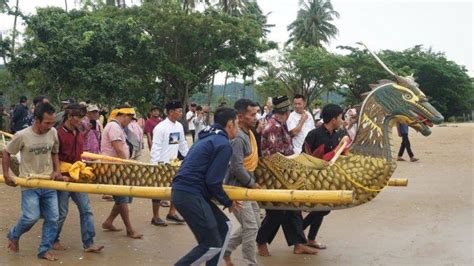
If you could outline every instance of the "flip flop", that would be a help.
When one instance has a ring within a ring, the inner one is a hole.
[[[178,224],[184,224],[185,222],[185,220],[181,218],[177,215],[176,214],[174,215],[168,215],[166,216],[166,220],[169,221],[174,222]]]
[[[169,201],[161,201],[160,204],[161,207],[170,207],[170,205]]]

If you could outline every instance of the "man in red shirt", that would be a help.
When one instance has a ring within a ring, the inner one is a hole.
[[[152,146],[153,140],[153,130],[159,123],[164,120],[160,117],[160,109],[156,106],[152,106],[150,110],[150,117],[146,120],[144,130],[145,135],[146,133],[147,139],[148,147],[150,151]],[[152,218],[151,224],[159,226],[167,226],[167,223],[163,220],[159,218],[159,209],[160,205],[164,207],[169,207],[170,205],[169,201],[152,200],[153,220]]]
[[[144,133],[145,133],[147,137],[147,141],[150,152],[151,150],[153,135],[153,130],[162,120],[160,116],[160,111],[158,107],[157,106],[153,106],[150,110],[150,115],[149,119],[146,120],[144,129]]]
[[[53,248],[56,250],[62,250],[66,249],[60,243],[60,234],[65,220],[68,213],[69,199],[71,198],[77,206],[80,214],[81,235],[84,251],[96,253],[100,252],[105,247],[94,245],[94,239],[95,234],[94,221],[87,192],[83,193],[62,191],[57,191],[58,197],[59,214],[58,225],[58,231]],[[86,113],[86,108],[78,104],[72,104],[65,108],[64,120],[61,125],[57,128],[59,143],[59,161],[72,164],[81,160],[81,155],[83,151],[84,138],[83,134],[79,131],[82,121]]]

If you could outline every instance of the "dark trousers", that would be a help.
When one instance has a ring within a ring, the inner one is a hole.
[[[192,140],[194,144],[195,138],[195,130],[189,130],[192,137]]]
[[[266,215],[262,223],[257,235],[257,240],[256,238],[258,244],[269,244],[272,242],[278,231],[280,226],[282,226],[283,230],[288,246],[292,246],[298,244],[302,244],[307,242],[303,230],[303,221],[301,211],[270,210],[266,210]]]
[[[199,244],[178,261],[175,265],[200,265],[205,262],[208,265],[217,265],[222,256],[226,248],[231,230],[230,229],[231,223],[224,213],[213,203],[201,196],[178,190],[172,190],[172,201],[179,212],[183,217],[187,224],[190,228]]]
[[[329,211],[312,211],[304,218],[303,223],[303,230],[305,230],[309,225],[310,227],[308,234],[308,240],[315,240],[318,232],[323,220],[324,216],[325,216],[331,212]]]
[[[399,151],[398,156],[401,157],[402,157],[405,150],[406,149],[408,154],[410,158],[414,157],[414,155],[411,149],[411,145],[408,136],[408,134],[402,134],[402,142]]]

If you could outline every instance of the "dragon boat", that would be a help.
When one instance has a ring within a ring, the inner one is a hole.
[[[286,157],[278,153],[271,156],[261,158],[255,171],[256,180],[262,189],[247,189],[231,187],[224,187],[232,200],[257,200],[262,208],[269,209],[305,210],[311,211],[341,209],[357,206],[372,201],[387,185],[406,185],[406,180],[390,179],[396,168],[396,163],[392,155],[392,128],[397,122],[406,124],[425,136],[430,136],[432,125],[442,123],[444,118],[430,103],[412,76],[404,77],[394,74],[372,51],[368,50],[381,66],[392,75],[393,80],[381,80],[379,84],[371,85],[371,90],[366,96],[359,111],[357,134],[351,144],[348,155],[339,155],[346,144],[341,143],[335,158],[329,163],[305,154]],[[78,184],[43,180],[28,180],[17,177],[17,183],[23,186],[52,188],[72,191],[165,199],[170,197],[170,186],[179,166],[174,164],[147,164],[133,161],[102,157],[91,154],[84,154],[84,161],[94,174],[95,178],[87,183]],[[18,162],[12,155],[11,169],[18,176]]]

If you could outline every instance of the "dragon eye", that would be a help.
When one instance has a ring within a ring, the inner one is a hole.
[[[414,97],[410,94],[408,93],[404,93],[406,94],[403,94],[403,98],[406,100],[410,100]]]

